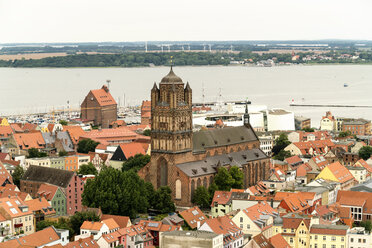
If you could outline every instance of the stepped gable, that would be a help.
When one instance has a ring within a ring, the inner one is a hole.
[[[22,180],[29,181],[33,181],[47,183],[64,188],[67,187],[70,181],[74,174],[74,172],[72,171],[61,170],[57,169],[39,166],[35,166],[31,165],[25,173],[22,179]]]
[[[245,126],[241,126],[239,127],[227,127],[219,129],[206,130],[195,132],[193,134],[193,152],[196,153],[201,152],[205,152],[205,148],[213,148],[249,142],[253,141],[257,141],[258,139],[256,135],[252,129]]]

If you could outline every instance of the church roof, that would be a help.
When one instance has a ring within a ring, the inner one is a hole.
[[[161,83],[164,84],[183,83],[182,79],[176,75],[173,71],[172,66],[170,70],[170,71],[166,76],[162,78]]]
[[[217,172],[217,166],[226,166],[228,165],[241,167],[246,164],[252,161],[259,160],[267,158],[265,153],[259,149],[252,149],[246,150],[225,154],[208,157],[202,160],[191,162],[184,163],[175,165],[188,176],[191,177],[198,177],[203,175],[214,174]]]
[[[211,148],[230,145],[249,142],[250,141],[254,141],[258,140],[253,130],[245,126],[241,126],[239,127],[227,127],[219,129],[205,130],[198,131],[193,133],[193,152],[197,153],[200,152],[204,152],[206,148]]]

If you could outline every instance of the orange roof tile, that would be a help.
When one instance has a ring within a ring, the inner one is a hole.
[[[80,137],[86,134],[86,132],[79,126],[63,126],[63,131],[67,131],[74,145],[75,143],[75,146],[78,142]]]
[[[296,155],[297,156],[293,156],[285,159],[286,162],[290,165],[299,163],[303,163],[302,159]]]
[[[21,133],[19,132],[23,132],[25,131],[21,128],[21,124],[17,123],[11,123],[10,125],[14,132]]]
[[[0,160],[0,185],[2,185],[8,180],[12,185],[13,183],[13,179],[9,172],[6,169],[2,162]]]
[[[38,149],[46,147],[44,146],[46,145],[44,140],[40,131],[35,131],[37,132],[23,133],[16,133],[14,134],[14,138],[17,144],[17,148],[18,147],[23,150],[27,150],[31,148],[35,148]]]
[[[263,248],[275,248],[265,236],[261,233],[257,235],[252,238],[255,243],[256,243],[258,247]]]
[[[44,184],[41,184],[38,190],[37,194],[44,197],[49,201],[51,201],[53,198],[58,189],[58,187],[53,185],[42,183]]]
[[[242,210],[252,221],[256,221],[260,219],[260,216],[264,214],[269,215],[277,214],[278,213],[277,210],[274,209],[265,201],[261,202],[259,202],[256,204],[248,208]]]
[[[0,126],[0,137],[2,138],[6,138],[10,136],[13,132],[12,128],[10,127],[12,126]]]
[[[107,225],[109,229],[109,230],[118,229],[119,229],[119,226],[113,218],[110,218],[106,219],[101,221],[101,222]]]
[[[223,217],[219,217],[207,220],[204,225],[207,224],[214,233],[226,235],[234,233],[235,234],[239,234],[241,233],[241,229],[227,216],[221,216]]]
[[[231,198],[232,192],[224,191],[215,191],[214,196],[211,205],[212,207],[215,203],[224,205],[229,203],[229,202]]]
[[[100,106],[117,105],[116,101],[114,99],[110,93],[106,85],[104,85],[101,89],[91,90],[91,92]]]
[[[280,233],[277,233],[279,234],[273,236],[269,239],[271,244],[276,248],[289,248],[291,247],[288,243]]]
[[[195,207],[185,210],[179,213],[181,216],[187,223],[192,229],[197,228],[198,223],[199,221],[201,226],[207,219],[207,218],[201,210],[196,206]]]
[[[120,144],[120,147],[124,154],[127,159],[136,155],[137,154],[141,154],[146,155],[146,152],[142,144],[142,143],[135,142],[132,142],[128,143]]]
[[[98,231],[102,228],[103,224],[104,223],[98,222],[88,221],[84,221],[81,227],[80,228],[80,229],[93,230]]]
[[[26,203],[29,207],[29,210],[34,212],[39,211],[40,211],[46,215],[54,215],[56,212],[51,206],[47,200],[43,197],[42,198],[38,198],[27,201]]]
[[[88,248],[99,248],[99,246],[93,238],[92,236],[89,237],[81,239],[71,242],[70,242],[63,247],[65,248],[81,248],[79,247]]]
[[[340,183],[344,183],[350,180],[355,180],[355,179],[348,169],[342,165],[338,161],[328,165],[327,167],[337,179]]]
[[[113,219],[114,219],[117,224],[118,224],[120,228],[124,228],[128,226],[128,222],[130,221],[129,217],[125,216],[112,215],[104,214],[103,214],[101,218],[101,221],[112,218]]]

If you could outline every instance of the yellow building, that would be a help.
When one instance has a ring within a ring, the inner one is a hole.
[[[224,191],[215,191],[215,193],[212,201],[211,210],[211,214],[213,218],[225,216],[226,214],[231,212],[232,210],[232,199],[231,201],[232,192]]]
[[[348,169],[344,166],[339,163],[341,162],[334,162],[334,163],[327,165],[320,173],[316,178],[317,179],[322,179],[337,182],[341,184],[341,190],[348,190],[353,186],[355,185],[356,181],[354,177]]]
[[[5,118],[0,118],[0,126],[9,126],[10,125],[7,119]]]
[[[312,218],[307,215],[301,215],[297,213],[290,213],[280,217],[276,217],[273,224],[272,231],[273,236],[280,233],[290,246],[294,248],[310,248],[310,226],[313,224],[318,224],[319,220],[316,218]]]
[[[347,248],[347,235],[349,228],[348,226],[340,225],[312,225],[310,231],[310,248]]]

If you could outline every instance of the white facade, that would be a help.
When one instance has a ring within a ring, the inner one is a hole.
[[[351,248],[367,248],[372,247],[372,238],[370,233],[365,232],[365,228],[363,227],[353,227],[349,232],[347,236],[348,242],[348,247]]]
[[[289,112],[285,110],[281,109],[273,109],[267,111],[267,127],[268,131],[274,131],[278,130],[285,131],[295,130],[294,112]]]
[[[274,142],[272,137],[262,137],[264,138],[259,137],[260,144],[260,148],[267,156],[271,156],[272,153],[273,143]]]

